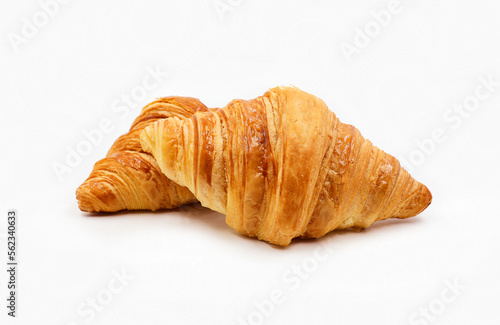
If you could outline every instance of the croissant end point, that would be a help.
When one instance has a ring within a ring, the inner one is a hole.
[[[84,183],[77,188],[76,194],[76,198],[78,202],[78,206],[81,211],[88,212],[114,212],[125,209],[127,207],[122,206],[121,202],[111,190],[106,186],[103,183],[90,180]]]

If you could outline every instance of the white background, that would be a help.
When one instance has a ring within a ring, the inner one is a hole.
[[[53,14],[49,17],[38,1],[2,1],[0,13],[0,164],[1,262],[6,265],[6,209],[17,208],[19,215],[19,274],[18,319],[6,317],[7,272],[0,272],[1,324],[347,324],[500,324],[499,185],[500,26],[498,1],[444,1],[404,0],[391,6],[388,1],[259,1],[251,0],[191,1],[77,1],[44,7]],[[235,98],[251,99],[278,85],[294,85],[323,99],[342,121],[354,125],[377,146],[401,159],[415,178],[428,186],[435,197],[431,206],[417,218],[382,222],[362,232],[334,232],[320,240],[296,241],[284,249],[241,236],[225,225],[224,216],[196,206],[161,212],[120,213],[113,217],[90,217],[78,210],[74,192],[117,137],[125,132],[144,105],[160,96],[181,95],[200,98],[207,106],[218,107]],[[65,164],[68,153],[86,142],[85,132],[97,131],[104,120],[114,129],[106,134],[59,177],[53,166]],[[160,69],[159,81],[145,91],[142,84],[151,69]],[[382,26],[374,16],[393,10]],[[269,297],[282,291],[281,303],[271,305]],[[93,315],[88,303],[96,298],[99,310]],[[121,283],[115,273],[126,273],[128,278]],[[350,55],[341,49],[356,47]],[[429,139],[439,133],[438,142]],[[482,86],[489,79],[489,89]]]

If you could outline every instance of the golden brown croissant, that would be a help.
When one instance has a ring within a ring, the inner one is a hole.
[[[197,111],[207,111],[207,107],[198,100],[193,98],[177,97],[166,97],[157,100],[144,107],[140,115],[135,119],[129,132],[118,138],[108,152],[106,158],[102,159],[96,163],[89,177],[76,191],[79,208],[83,211],[94,212],[112,212],[125,209],[132,210],[146,209],[151,210],[174,208],[183,204],[195,202],[196,198],[187,188],[178,185],[165,177],[155,160],[150,154],[143,152],[140,144],[139,135],[145,127],[158,120],[173,117],[178,117],[182,118],[189,117]]]
[[[286,247],[294,237],[318,238],[333,230],[354,227],[366,228],[376,221],[391,218],[407,218],[417,215],[430,204],[432,197],[428,189],[409,175],[394,157],[373,146],[355,127],[341,123],[320,99],[296,88],[278,87],[251,101],[235,100],[219,110],[199,112],[186,119],[173,118],[158,121],[145,128],[140,137],[143,149],[153,154],[166,176],[181,185],[188,187],[203,205],[226,215],[226,223],[240,233]]]

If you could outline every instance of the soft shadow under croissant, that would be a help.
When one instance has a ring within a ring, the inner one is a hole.
[[[188,188],[204,206],[226,214],[226,223],[240,233],[286,247],[294,237],[318,238],[333,230],[354,227],[366,228],[376,221],[391,218],[407,218],[419,214],[430,204],[432,197],[427,187],[413,179],[394,157],[373,146],[355,127],[341,123],[320,99],[293,87],[276,87],[262,96],[249,101],[235,100],[222,109],[199,112],[186,119],[173,118],[160,120],[146,127],[139,137],[144,151],[152,153],[164,174],[180,185]]]

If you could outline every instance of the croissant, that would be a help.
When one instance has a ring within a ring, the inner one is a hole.
[[[286,247],[294,237],[318,238],[333,230],[355,227],[366,228],[376,221],[391,218],[407,218],[417,215],[430,204],[432,197],[427,187],[412,178],[394,157],[377,148],[354,127],[340,122],[321,99],[293,87],[277,87],[252,100],[234,100],[222,109],[197,112],[188,119],[173,118],[156,121],[144,129],[140,136],[143,149],[154,156],[162,171],[168,178],[189,189],[203,205],[226,215],[226,223],[240,233]]]
[[[149,154],[144,152],[141,147],[139,136],[145,127],[158,120],[174,117],[184,118],[192,116],[196,111],[207,111],[206,107],[198,99],[182,97],[166,97],[157,100],[144,107],[141,113],[134,121],[128,133],[123,135],[116,140],[108,152],[106,158],[102,159],[96,163],[88,179],[77,188],[76,195],[79,207],[82,211],[95,212],[113,212],[125,209],[132,210],[138,210],[142,209],[153,210],[174,208],[183,204],[195,202],[196,198],[186,187],[178,185],[167,178],[161,171],[155,159]]]

